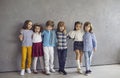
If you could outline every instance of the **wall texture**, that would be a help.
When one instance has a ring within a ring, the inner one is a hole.
[[[38,22],[38,23],[42,23],[44,25],[46,21],[50,19],[54,21],[57,26],[58,21],[64,21],[66,24],[68,32],[69,31],[73,29],[74,22],[77,21],[85,22],[86,21],[91,21],[93,25],[94,29],[98,42],[98,48],[97,52],[94,53],[93,61],[93,65],[102,65],[109,64],[120,63],[120,30],[119,32],[120,26],[120,0],[0,0],[0,72],[11,71],[16,71],[20,69],[21,51],[21,45],[19,40],[18,39],[19,31],[23,24],[25,20],[30,19],[35,23]],[[73,44],[72,40],[68,40],[68,54],[66,67],[74,67],[76,66],[75,61],[75,54],[72,49],[72,44]],[[55,68],[58,68],[57,53],[55,50]]]

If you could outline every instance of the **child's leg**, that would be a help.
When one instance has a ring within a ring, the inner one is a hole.
[[[50,59],[50,68],[52,72],[55,72],[54,67],[54,63],[53,65],[54,59],[54,47],[49,47],[50,53],[49,51]]]
[[[85,59],[85,63],[86,71],[90,70],[90,63],[89,52],[85,51],[87,52],[84,52]]]
[[[62,50],[61,55],[62,65],[61,63],[62,67],[61,69],[64,71],[65,65],[67,54],[67,49],[63,49],[65,50]]]
[[[58,49],[57,52],[58,50],[58,55],[59,67],[59,72],[63,69],[61,68],[62,66],[62,54],[61,56],[62,50]]]
[[[22,69],[20,73],[20,75],[24,75],[25,71],[25,65],[26,61],[27,49],[26,47],[22,47],[22,52],[21,65],[21,69]]]
[[[40,65],[43,72],[44,70],[44,61],[43,56],[41,56],[39,57],[40,61]]]
[[[38,70],[36,70],[38,57],[34,57],[33,62],[33,70],[36,71]]]
[[[27,68],[29,68],[31,67],[31,63],[32,53],[32,47],[30,47],[32,46],[28,47],[27,58],[28,56],[27,61],[28,59]]]
[[[79,50],[75,50],[76,56],[77,69],[81,69],[80,64],[80,54]]]
[[[83,53],[84,52],[80,51],[80,64],[82,67],[82,59]]]
[[[93,54],[93,50],[90,55],[90,65],[91,65]]]
[[[91,65],[92,58],[93,52],[91,51],[88,52],[89,58],[90,62],[89,60],[89,65]]]
[[[26,47],[22,47],[22,54],[21,65],[21,69],[25,69],[25,66],[27,54],[27,48]]]
[[[50,58],[49,53],[49,47],[43,47],[44,53],[45,65],[45,71],[48,72],[49,72],[49,56]]]

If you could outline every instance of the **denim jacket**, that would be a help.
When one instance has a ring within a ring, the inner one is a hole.
[[[42,34],[43,38],[43,46],[46,47],[47,46],[48,47],[52,47],[56,46],[57,39],[56,36],[56,31],[54,30],[44,30]]]

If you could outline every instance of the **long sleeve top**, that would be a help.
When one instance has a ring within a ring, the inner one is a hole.
[[[56,35],[56,31],[54,30],[44,30],[42,34],[43,38],[43,46],[46,47],[44,46],[51,47],[49,46],[53,47],[56,46],[57,39]]]
[[[73,41],[83,41],[83,35],[84,33],[80,30],[77,31],[73,30],[75,31],[70,31],[68,34],[69,37],[73,39],[75,40]]]
[[[83,51],[92,51],[94,50],[92,49],[97,47],[97,42],[96,38],[94,34],[89,32],[86,32],[83,36],[83,42],[84,46]]]

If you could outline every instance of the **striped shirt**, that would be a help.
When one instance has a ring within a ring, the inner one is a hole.
[[[67,49],[67,35],[61,32],[57,32],[57,41],[58,39],[57,48],[60,49]]]

